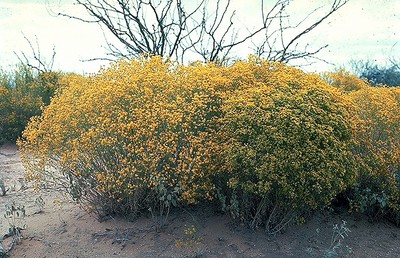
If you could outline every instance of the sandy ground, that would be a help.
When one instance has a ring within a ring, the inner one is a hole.
[[[400,257],[400,229],[389,222],[370,223],[365,217],[329,213],[317,215],[303,225],[294,225],[284,232],[273,237],[267,235],[261,231],[253,232],[244,225],[234,224],[227,216],[219,214],[211,207],[201,206],[172,210],[166,226],[161,232],[156,232],[151,216],[144,216],[132,222],[116,218],[112,218],[104,222],[99,222],[92,216],[87,214],[74,204],[66,203],[59,205],[54,204],[55,195],[50,192],[37,193],[24,183],[23,169],[16,145],[2,145],[0,149],[0,174],[9,190],[5,196],[0,196],[0,236],[8,231],[8,223],[4,216],[6,204],[14,202],[25,206],[26,214],[24,223],[28,227],[22,231],[23,240],[10,252],[10,257],[132,257],[312,257],[307,249],[313,250],[317,257],[322,257],[330,246],[333,224],[340,224],[344,219],[351,231],[338,250],[339,257]],[[42,209],[35,201],[40,195],[46,203]],[[194,234],[185,234],[185,230],[193,227],[197,230]],[[5,246],[9,242],[3,241]]]

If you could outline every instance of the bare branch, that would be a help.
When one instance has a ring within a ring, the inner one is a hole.
[[[17,57],[20,62],[35,70],[39,72],[47,72],[52,71],[56,53],[54,45],[52,51],[53,52],[50,60],[47,64],[41,55],[39,44],[37,36],[35,36],[36,48],[36,50],[32,43],[29,39],[28,39],[24,33],[22,33],[22,34],[24,38],[27,42],[31,50],[33,56],[30,58],[23,52],[21,52],[22,57],[14,51],[14,53]],[[32,64],[32,58],[34,62],[37,62],[37,64]]]
[[[273,19],[269,19],[266,24],[265,38],[262,43],[257,44],[253,43],[255,47],[255,53],[260,56],[262,56],[270,60],[288,63],[289,62],[296,59],[312,59],[321,60],[315,56],[319,53],[319,52],[327,47],[327,44],[312,51],[302,50],[298,50],[299,44],[299,39],[304,37],[321,24],[333,14],[346,4],[350,0],[334,0],[332,3],[328,12],[314,21],[304,29],[299,28],[313,15],[318,11],[322,9],[322,6],[316,8],[310,12],[301,20],[296,25],[292,26],[289,24],[290,16],[286,11],[291,2],[290,0],[279,0],[276,4],[270,11],[268,15],[272,17]],[[301,30],[288,39],[285,39],[288,31],[298,30],[297,29]],[[278,20],[278,24],[274,26],[274,19]],[[278,27],[275,29],[271,28]]]
[[[256,54],[275,61],[286,62],[297,59],[311,59],[327,46],[324,46],[312,51],[300,50],[299,40],[307,35],[350,0],[333,0],[329,11],[325,14],[301,29],[322,7],[316,8],[310,12],[299,22],[293,26],[289,24],[290,17],[287,13],[287,8],[293,0],[276,0],[270,9],[266,9],[267,0],[260,0],[261,18],[258,24],[254,24],[254,28],[250,29],[241,24],[235,19],[235,10],[230,10],[232,0],[202,0],[195,4],[186,0],[76,0],[76,4],[86,10],[88,17],[78,17],[71,14],[59,13],[60,16],[78,20],[87,23],[95,23],[108,32],[115,41],[111,42],[109,36],[105,35],[109,56],[131,58],[146,54],[166,56],[184,62],[186,54],[191,52],[207,61],[226,60],[235,48],[249,41],[254,45]],[[264,33],[265,37],[257,44],[254,39]],[[298,30],[295,35],[287,38],[289,29],[292,32]],[[239,27],[246,30],[239,31]]]

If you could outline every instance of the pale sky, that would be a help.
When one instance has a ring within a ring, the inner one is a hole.
[[[81,60],[105,56],[105,51],[102,47],[105,43],[102,32],[96,24],[86,24],[78,21],[56,16],[56,12],[65,12],[78,15],[85,14],[84,10],[72,4],[74,0],[0,0],[0,68],[9,69],[19,61],[13,51],[19,53],[23,52],[30,56],[31,52],[23,34],[36,46],[36,36],[38,40],[42,56],[49,59],[52,53],[53,45],[56,50],[54,69],[82,73],[95,73],[103,63],[99,62],[82,62]],[[334,14],[314,31],[304,38],[314,49],[325,44],[330,46],[318,55],[320,57],[338,66],[346,65],[350,60],[371,59],[382,63],[392,57],[400,57],[400,0],[352,0]],[[250,27],[255,18],[259,0],[232,0],[232,6],[238,10],[236,18],[238,23],[242,22],[246,27]],[[305,14],[316,6],[326,5],[334,0],[294,0],[291,11],[296,15]],[[305,69],[309,71],[318,71],[333,70],[336,66],[317,63]],[[240,55],[246,56],[251,53],[251,49],[243,46],[240,51]],[[272,4],[274,0],[266,0],[267,3]]]

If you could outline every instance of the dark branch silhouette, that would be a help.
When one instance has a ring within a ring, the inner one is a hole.
[[[253,43],[255,47],[255,51],[258,56],[262,56],[269,60],[283,62],[287,63],[296,59],[312,59],[324,61],[316,56],[322,50],[328,47],[328,44],[309,51],[309,43],[301,49],[300,48],[299,40],[305,36],[326,20],[328,18],[346,4],[350,0],[334,0],[331,4],[329,11],[306,26],[305,29],[300,29],[316,11],[321,9],[323,7],[318,7],[309,13],[299,22],[293,26],[290,25],[290,16],[287,12],[287,8],[291,4],[292,0],[278,0],[275,5],[268,13],[268,15],[278,19],[269,19],[266,25],[265,36],[262,42],[257,44]],[[286,39],[289,31],[298,31]]]
[[[40,73],[48,72],[52,71],[56,54],[55,47],[53,47],[52,51],[52,55],[49,61],[46,63],[44,58],[42,56],[40,50],[40,48],[37,36],[35,36],[36,49],[33,45],[31,41],[27,38],[25,34],[23,34],[24,39],[27,41],[31,50],[32,57],[29,58],[24,52],[21,52],[22,57],[17,53],[14,50],[14,53],[17,57],[20,62],[25,65],[35,70]]]
[[[89,16],[85,18],[65,13],[59,13],[59,15],[88,23],[95,23],[106,29],[118,43],[111,43],[110,38],[106,38],[106,45],[110,58],[95,58],[91,60],[108,60],[114,58],[129,58],[136,57],[146,54],[170,57],[183,62],[189,52],[201,57],[205,61],[223,61],[228,59],[235,48],[249,41],[253,43],[255,54],[273,61],[286,62],[296,59],[319,59],[316,55],[328,45],[323,46],[309,51],[307,46],[300,50],[299,40],[308,34],[349,1],[350,0],[333,0],[327,13],[311,22],[306,28],[300,29],[319,8],[312,11],[306,15],[304,19],[294,26],[289,23],[290,15],[287,14],[287,7],[294,1],[290,0],[277,0],[269,10],[266,6],[266,0],[260,0],[261,16],[258,23],[251,29],[246,28],[246,33],[239,33],[239,28],[246,27],[235,20],[235,10],[230,10],[232,0],[203,0],[196,3],[182,0],[76,0],[76,4],[84,8]],[[289,31],[300,30],[290,37],[286,37]]]

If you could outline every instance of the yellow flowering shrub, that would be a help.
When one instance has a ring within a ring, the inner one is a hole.
[[[218,194],[224,205],[234,216],[251,222],[252,227],[264,226],[269,232],[277,232],[296,216],[301,216],[306,211],[327,207],[335,196],[354,184],[356,177],[354,166],[354,159],[350,149],[354,123],[350,116],[348,102],[345,95],[326,84],[319,76],[305,73],[297,69],[280,64],[256,60],[248,63],[239,63],[233,66],[233,70],[246,66],[245,72],[239,88],[228,97],[223,108],[222,128],[219,133],[223,145],[221,157],[221,165]],[[230,200],[228,204],[226,195]]]
[[[342,70],[337,72],[325,73],[322,76],[329,84],[345,92],[349,96],[348,101],[356,108],[352,110],[352,115],[357,123],[356,130],[354,131],[355,141],[353,152],[358,161],[357,166],[358,174],[356,186],[348,191],[346,195],[350,202],[352,210],[365,213],[374,218],[383,217],[387,217],[400,225],[400,127],[400,87],[387,88],[383,85],[379,85],[374,87],[370,86],[367,81],[360,79],[356,76]]]
[[[369,86],[368,82],[365,80],[360,79],[360,78],[353,74],[342,69],[341,69],[336,72],[326,72],[321,74],[321,76],[328,84],[341,90],[345,92],[350,92],[368,88]]]
[[[353,92],[349,95],[357,106],[357,115],[360,120],[356,135],[357,145],[354,152],[360,159],[360,175],[357,186],[355,190],[352,202],[353,209],[361,211],[375,217],[380,216],[388,216],[398,224],[400,223],[400,99],[399,88],[383,88],[370,87]]]
[[[221,83],[220,70],[211,64],[207,66],[195,65],[188,67],[180,66],[159,57],[148,59],[139,59],[128,62],[122,61],[92,77],[71,76],[62,81],[62,90],[40,117],[31,122],[24,134],[24,139],[21,143],[21,150],[27,171],[27,178],[34,180],[39,184],[47,183],[60,187],[71,194],[78,201],[87,204],[87,208],[102,215],[112,212],[134,213],[151,208],[152,212],[168,211],[178,201],[189,203],[210,198],[213,187],[207,174],[213,166],[210,162],[214,143],[213,138],[215,134],[214,117],[219,115],[220,97],[215,93],[215,87]]]

